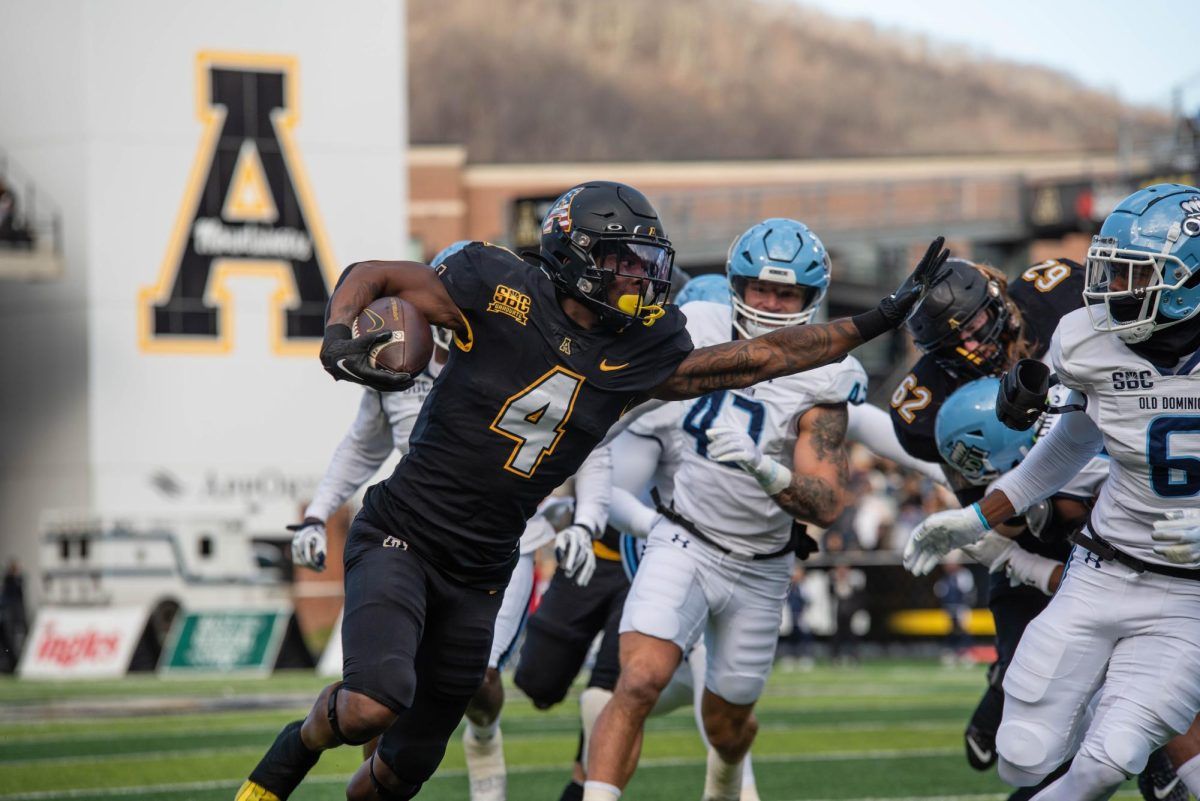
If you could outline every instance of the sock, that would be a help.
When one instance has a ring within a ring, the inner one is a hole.
[[[1194,756],[1176,769],[1176,773],[1192,795],[1200,796],[1200,756]]]
[[[743,761],[742,786],[742,801],[749,801],[749,791],[756,787],[756,782],[751,761],[750,753],[748,751]],[[757,796],[756,790],[753,791],[752,796]]]
[[[584,787],[581,783],[571,780],[564,788],[560,797],[559,801],[582,801],[584,794]]]
[[[589,780],[585,782],[582,797],[583,801],[617,801],[621,795],[621,789],[613,785],[597,781]]]
[[[738,801],[742,787],[743,761],[732,764],[726,762],[711,748],[708,752],[706,776],[703,797],[704,801]]]
[[[486,726],[481,726],[476,724],[469,719],[467,719],[466,727],[468,731],[475,740],[480,743],[485,743],[494,738],[499,728],[499,716]]]
[[[285,726],[267,752],[250,774],[249,779],[237,796],[238,801],[256,801],[260,797],[253,795],[254,787],[246,787],[252,784],[272,794],[280,801],[287,799],[319,759],[320,753],[308,749],[301,740],[300,730],[303,721],[293,721]],[[266,796],[261,796],[264,801],[273,801]]]
[[[588,687],[580,694],[580,705],[582,744],[579,761],[586,766],[588,755],[588,746],[596,721],[613,694],[611,691],[596,687]]]

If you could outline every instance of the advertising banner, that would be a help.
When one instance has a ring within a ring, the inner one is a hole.
[[[274,668],[290,617],[290,611],[234,610],[190,611],[177,619],[159,665],[163,672],[186,670],[225,672],[236,671],[269,672]]]
[[[146,623],[148,609],[141,607],[86,608],[67,608],[45,607],[39,611],[32,633],[28,640],[19,669],[22,678],[60,679],[65,678],[110,678],[124,675]]]

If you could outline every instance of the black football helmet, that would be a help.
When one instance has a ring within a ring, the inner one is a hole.
[[[1019,329],[1019,324],[1000,285],[972,263],[962,259],[949,259],[945,265],[951,269],[947,279],[930,289],[923,302],[907,323],[908,329],[919,349],[933,357],[938,365],[955,377],[980,377],[1001,374],[1008,365],[1007,347]],[[977,343],[975,348],[968,349],[965,344],[968,339]]]
[[[665,313],[662,304],[666,302],[670,289],[674,252],[655,209],[641,192],[625,184],[605,181],[592,181],[574,187],[558,198],[544,218],[540,246],[540,258],[550,278],[562,292],[581,301],[596,311],[605,325],[619,330],[635,320],[649,326]],[[609,301],[609,288],[618,275],[641,279],[641,293],[622,295],[615,304]]]

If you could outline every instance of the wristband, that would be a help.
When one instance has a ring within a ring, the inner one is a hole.
[[[983,531],[987,531],[992,527],[982,512],[979,503],[977,502],[970,505],[977,515],[981,523]]]
[[[855,326],[864,342],[869,341],[889,331],[893,330],[895,326],[890,322],[885,314],[878,307],[869,311],[852,316],[850,320]]]
[[[775,496],[790,486],[793,476],[791,471],[783,465],[768,457],[764,456],[753,466],[751,472],[760,485],[769,496]]]

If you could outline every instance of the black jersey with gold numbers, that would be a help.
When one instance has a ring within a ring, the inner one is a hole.
[[[1083,266],[1065,258],[1038,263],[1028,268],[1007,286],[1009,297],[1020,311],[1033,358],[1042,358],[1047,351],[1053,333],[1061,317],[1082,305],[1082,291],[1085,279]],[[958,388],[973,379],[968,376],[953,376],[940,367],[930,355],[923,355],[892,393],[889,411],[895,432],[906,452],[917,458],[940,463],[935,434],[935,421],[941,405]]]
[[[622,413],[670,376],[693,347],[681,312],[673,305],[650,327],[635,321],[619,333],[599,326],[586,330],[575,325],[563,311],[552,283],[542,271],[503,248],[475,242],[450,258],[439,270],[442,283],[463,314],[469,333],[456,338],[448,361],[434,383],[410,438],[409,452],[385,482],[370,489],[363,510],[410,547],[452,578],[487,589],[504,587],[517,557],[517,542],[541,499],[573,474]]]

